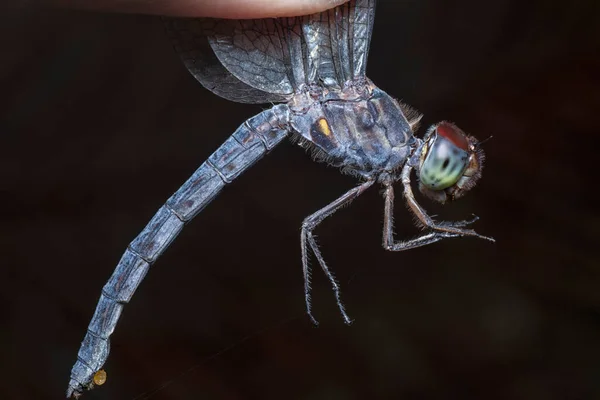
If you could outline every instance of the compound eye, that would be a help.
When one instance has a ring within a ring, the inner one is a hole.
[[[419,175],[420,181],[428,188],[432,190],[442,190],[455,185],[462,176],[469,164],[468,141],[465,134],[458,128],[452,124],[443,122],[435,127],[428,141],[425,157],[421,165]]]

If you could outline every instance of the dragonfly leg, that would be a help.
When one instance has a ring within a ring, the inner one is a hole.
[[[393,229],[393,207],[395,195],[393,187],[391,183],[386,184],[384,195],[385,199],[384,217],[383,240],[383,247],[389,251],[403,251],[423,246],[434,243],[445,238],[459,237],[460,235],[456,233],[440,232],[433,232],[427,233],[406,241],[395,241]]]
[[[475,216],[472,220],[452,222],[436,222],[429,216],[422,206],[419,205],[414,196],[411,186],[411,182],[410,175],[413,168],[407,163],[403,168],[401,178],[404,189],[404,197],[409,208],[416,217],[418,221],[423,227],[430,229],[439,234],[428,238],[429,242],[420,245],[432,243],[448,237],[459,237],[468,236],[475,237],[493,242],[495,242],[494,238],[487,237],[479,234],[473,230],[465,228],[465,226],[479,219]],[[388,186],[386,189],[386,198],[390,196],[393,201],[393,193]],[[387,222],[388,228],[391,232],[392,227],[390,222]],[[386,199],[386,208],[391,207]],[[388,236],[384,236],[384,242]],[[423,237],[429,236],[425,234]],[[391,217],[391,214],[386,220]]]
[[[303,222],[301,232],[301,246],[303,270],[305,286],[305,299],[307,312],[312,322],[316,325],[319,324],[312,314],[310,281],[311,273],[308,254],[308,246],[312,250],[322,269],[332,284],[338,307],[346,324],[350,324],[352,321],[347,314],[344,306],[341,300],[340,288],[337,281],[325,262],[319,249],[312,231],[324,220],[340,208],[348,204],[361,194],[375,182],[373,180],[369,180],[350,190],[328,205],[306,218]]]

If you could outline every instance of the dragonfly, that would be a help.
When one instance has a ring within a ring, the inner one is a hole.
[[[344,173],[357,178],[359,184],[302,221],[300,239],[306,311],[312,322],[318,324],[312,313],[309,256],[314,256],[332,286],[340,313],[346,324],[352,322],[341,301],[340,286],[324,259],[315,239],[314,230],[325,219],[355,199],[376,183],[383,186],[384,206],[383,247],[389,251],[403,251],[431,244],[447,238],[473,237],[491,241],[495,240],[479,234],[468,226],[478,219],[451,222],[434,220],[414,197],[412,179],[415,174],[419,191],[427,198],[442,203],[459,198],[475,186],[481,175],[484,157],[480,142],[450,122],[443,121],[429,127],[422,139],[415,135],[422,115],[377,87],[365,74],[375,15],[375,0],[352,0],[335,8],[309,16],[245,20],[164,18],[166,30],[185,66],[205,88],[228,100],[245,103],[273,103],[272,107],[245,121],[193,174],[158,210],[144,229],[128,246],[112,275],[104,287],[71,373],[67,397],[76,397],[107,379],[103,367],[109,355],[109,341],[122,311],[153,264],[189,222],[213,200],[221,190],[288,137],[310,152],[315,160],[337,167]],[[402,184],[404,199],[417,224],[422,230],[420,236],[407,240],[396,240],[393,227],[395,184]]]

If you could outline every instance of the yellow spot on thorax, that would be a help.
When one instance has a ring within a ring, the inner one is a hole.
[[[106,372],[104,370],[100,370],[96,372],[93,377],[93,383],[96,385],[100,386],[104,384],[106,382],[107,376]]]
[[[330,136],[331,134],[331,130],[327,121],[325,118],[322,118],[318,120],[318,124],[320,132],[326,136]]]

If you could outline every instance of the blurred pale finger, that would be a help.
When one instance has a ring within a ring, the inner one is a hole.
[[[66,7],[104,11],[153,14],[176,16],[202,16],[237,19],[303,15],[319,12],[336,6],[348,0],[49,0],[50,3]]]

